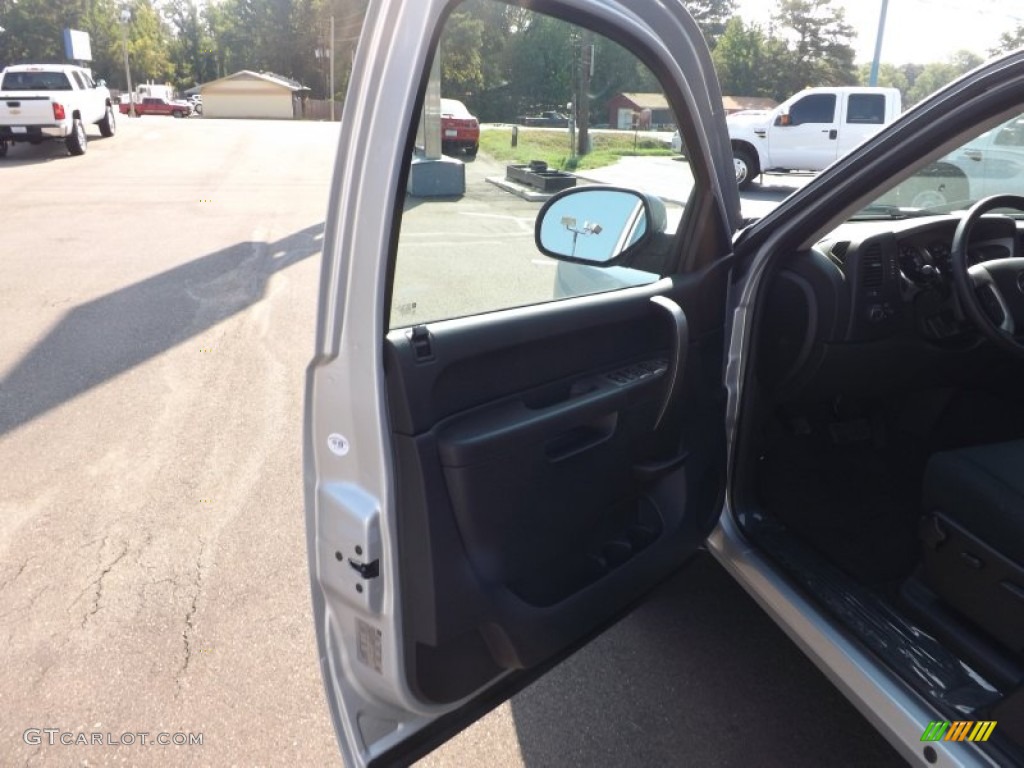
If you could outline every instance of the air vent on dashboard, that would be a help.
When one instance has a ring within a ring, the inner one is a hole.
[[[866,288],[876,288],[881,286],[884,281],[884,268],[880,244],[876,244],[867,249],[861,261],[862,269],[862,285]]]
[[[850,245],[850,241],[840,241],[833,244],[829,253],[841,264],[845,264],[846,256]]]

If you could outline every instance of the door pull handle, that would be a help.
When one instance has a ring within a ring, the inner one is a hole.
[[[670,320],[672,326],[673,342],[673,348],[667,373],[667,385],[663,401],[654,425],[654,430],[658,429],[677,396],[686,362],[689,340],[688,322],[682,308],[673,300],[665,296],[658,295],[651,297],[651,302],[665,312]]]

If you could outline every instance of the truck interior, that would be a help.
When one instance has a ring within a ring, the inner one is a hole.
[[[900,681],[954,721],[998,721],[989,746],[1014,762],[1024,760],[1024,387],[1024,355],[1019,344],[1024,310],[1024,198],[1012,198],[958,227],[969,216],[963,212],[874,216],[875,222],[841,226],[811,248],[781,255],[756,305],[757,334],[746,396],[733,508],[742,530],[850,636],[873,652]],[[990,275],[998,290],[991,290],[978,275]]]

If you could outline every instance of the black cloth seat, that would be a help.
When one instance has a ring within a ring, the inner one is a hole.
[[[966,617],[1004,646],[1024,657],[1024,439],[936,453],[930,458],[925,471],[923,500],[925,516],[921,528],[924,546],[921,577],[940,599]]]
[[[928,463],[924,481],[924,507],[926,512],[937,511],[1009,559],[1024,566],[1024,439],[1008,442],[976,446],[933,454]]]

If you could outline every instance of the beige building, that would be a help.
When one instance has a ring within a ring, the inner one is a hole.
[[[200,88],[203,104],[203,118],[255,118],[290,119],[301,115],[300,97],[307,89],[296,82],[278,75],[242,70],[226,77],[203,84]]]

